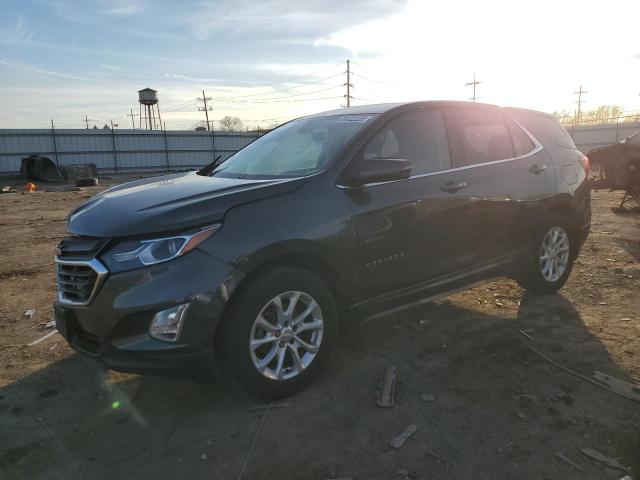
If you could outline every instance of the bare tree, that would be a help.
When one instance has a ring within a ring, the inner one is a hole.
[[[574,116],[570,114],[567,110],[563,110],[561,111],[557,111],[553,112],[553,116],[559,119],[562,124],[565,125],[572,123],[574,119]]]
[[[232,116],[224,116],[219,122],[221,130],[226,131],[242,131],[244,127],[242,120],[240,118]]]
[[[593,109],[580,112],[580,117],[579,122],[589,124],[601,124],[616,123],[619,119],[623,118],[624,109],[618,105],[601,105]],[[553,115],[560,120],[562,124],[566,126],[574,124],[576,121],[576,114],[572,114],[565,110],[553,112]]]
[[[598,124],[615,123],[623,114],[623,107],[616,105],[601,105],[593,109],[585,112],[582,116],[581,120],[585,120],[590,123]]]

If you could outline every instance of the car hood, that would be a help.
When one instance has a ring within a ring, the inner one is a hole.
[[[193,172],[189,172],[140,180],[120,185],[98,194],[74,210],[69,216],[67,229],[69,233],[86,236],[101,237],[116,237],[144,235],[182,230],[222,221],[227,210],[240,204],[290,192],[298,188],[304,183],[304,179],[253,180],[200,176]]]

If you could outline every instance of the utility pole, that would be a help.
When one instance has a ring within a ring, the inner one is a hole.
[[[202,94],[202,98],[199,97],[197,100],[203,102],[204,106],[202,108],[198,107],[199,112],[200,111],[204,111],[206,119],[207,129],[209,131],[211,130],[209,120],[208,111],[212,110],[212,107],[207,106],[207,101],[212,101],[212,97],[206,97],[205,92],[203,89]]]
[[[578,126],[580,122],[581,114],[581,106],[583,102],[582,97],[582,95],[588,93],[588,92],[583,90],[581,84],[579,87],[579,91],[575,92],[574,93],[579,96],[578,97],[577,104],[578,105],[575,122],[575,125]]]
[[[351,90],[350,89],[354,87],[350,79],[350,61],[348,58],[346,61],[347,68],[346,71],[346,84],[343,85],[346,86],[346,95],[343,96],[346,98],[346,107],[350,107],[351,105],[351,101],[353,98],[351,95]]]
[[[473,95],[470,99],[474,102],[476,102],[477,98],[476,93],[476,86],[483,82],[476,80],[476,74],[474,73],[473,77],[473,81],[471,82],[466,83],[465,86],[472,86],[473,88]]]
[[[125,116],[131,117],[132,125],[132,129],[136,130],[135,129],[135,127],[134,118],[135,116],[139,116],[139,114],[134,114],[132,109],[130,109],[130,114],[128,114]]]
[[[85,119],[86,127],[87,131],[89,128],[88,119],[87,115],[85,115]]]

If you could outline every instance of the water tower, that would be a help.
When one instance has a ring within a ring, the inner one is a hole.
[[[142,129],[142,125],[144,122],[145,129],[152,130],[161,130],[162,126],[157,95],[157,91],[148,87],[138,91],[139,96],[140,112],[139,121],[140,129]]]

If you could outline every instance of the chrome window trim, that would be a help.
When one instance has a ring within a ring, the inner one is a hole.
[[[518,122],[510,117],[509,117],[516,125],[524,131],[524,132],[534,144],[534,148],[530,151],[522,155],[516,157],[469,165],[439,171],[413,175],[405,179],[391,180],[389,181],[368,183],[356,186],[349,186],[340,184],[336,184],[337,187],[341,189],[350,189],[374,186],[411,180],[413,179],[420,178],[447,173],[466,170],[468,169],[510,162],[527,158],[538,153],[544,149],[543,145],[525,128]]]
[[[64,260],[57,256],[55,258],[56,267],[59,265],[80,266],[85,266],[91,268],[96,273],[97,277],[93,288],[88,298],[85,302],[78,302],[65,298],[60,288],[59,289],[57,274],[58,276],[57,267],[56,270],[56,285],[58,293],[58,302],[63,305],[78,306],[87,306],[92,301],[104,279],[109,272],[105,266],[98,260],[94,258],[90,260]]]

